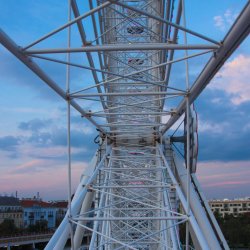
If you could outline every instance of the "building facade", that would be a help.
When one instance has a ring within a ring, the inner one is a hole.
[[[5,220],[13,220],[14,223],[17,228],[22,228],[23,226],[23,210],[20,203],[18,198],[5,196],[0,196],[0,224]]]
[[[23,208],[23,215],[24,227],[27,227],[31,225],[35,225],[38,223],[43,222],[47,222],[47,226],[49,229],[57,227],[56,226],[56,208],[52,207],[50,203],[42,201],[42,200],[38,198],[34,198],[32,199],[22,199],[21,201],[21,205]]]
[[[68,201],[63,200],[61,201],[52,201],[51,204],[52,207],[55,208],[56,212],[56,227],[59,226],[59,225],[65,216],[67,212],[68,208]]]
[[[250,198],[247,198],[243,199],[239,199],[231,200],[227,199],[221,200],[210,200],[209,203],[210,206],[212,211],[218,213],[223,217],[226,215],[228,215],[239,216],[240,214],[249,213],[250,213]]]

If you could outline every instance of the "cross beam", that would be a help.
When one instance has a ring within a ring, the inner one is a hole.
[[[85,46],[78,48],[65,48],[43,49],[30,49],[25,51],[26,54],[33,54],[66,53],[88,52],[109,51],[128,51],[149,50],[161,50],[165,49],[172,50],[202,50],[207,49],[205,50],[217,49],[221,46],[217,45],[210,45],[212,44],[206,45],[202,44],[186,45],[178,44],[158,43],[138,43],[134,44],[115,44],[109,45],[111,44],[105,45]]]

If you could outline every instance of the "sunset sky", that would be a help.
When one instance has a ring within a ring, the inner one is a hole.
[[[0,115],[0,194],[14,194],[17,190],[20,197],[34,196],[38,191],[45,200],[56,199],[65,199],[67,195],[66,114],[66,103],[2,46],[0,44]],[[195,103],[199,121],[199,158],[197,174],[207,198],[229,198],[250,196],[250,69],[250,41],[249,36],[226,63]],[[31,0],[9,0],[0,2],[0,26],[18,45],[25,46],[43,35],[67,22],[67,1]],[[189,0],[186,7],[188,27],[217,40],[222,40],[236,18],[247,1],[239,0],[213,0],[207,1]],[[72,116],[72,141],[73,175],[74,189],[84,168],[92,157],[97,147],[93,141],[97,134],[95,128],[87,121],[81,118],[79,114],[73,111]],[[47,72],[63,87],[65,86],[65,66],[54,66],[50,64],[42,63]],[[66,47],[66,30],[48,41],[49,47]],[[70,80],[74,82],[84,82],[90,78],[90,72],[84,70],[75,72],[75,77]],[[87,6],[81,6],[81,12],[88,10]],[[172,78],[179,79],[177,74],[174,70]],[[91,108],[91,102],[85,107],[86,111]],[[73,41],[75,47],[80,46]],[[88,33],[90,28],[86,27]]]

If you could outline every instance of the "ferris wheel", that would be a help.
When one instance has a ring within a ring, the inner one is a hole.
[[[225,62],[249,34],[250,20],[250,3],[248,2],[225,37],[219,41],[188,28],[186,22],[185,2],[172,0],[110,0],[82,1],[70,0],[69,5],[68,22],[26,46],[19,47],[4,31],[0,31],[0,40],[3,45],[60,96],[67,102],[68,129],[69,209],[64,219],[49,242],[45,249],[63,249],[70,237],[71,249],[85,249],[83,238],[87,233],[91,236],[86,248],[102,250],[121,249],[159,250],[174,249],[230,249],[216,221],[202,192],[195,174],[198,154],[198,132],[197,115],[194,108],[194,102]],[[98,135],[95,141],[98,145],[98,149],[87,169],[83,170],[79,185],[71,201],[71,147],[70,112],[72,108],[96,127]],[[67,65],[66,88],[57,83],[42,69],[41,62]],[[67,29],[67,48],[52,48],[44,47],[43,42]],[[74,68],[89,71],[89,76],[84,82],[75,85],[69,80]],[[195,79],[191,79],[189,69],[191,61],[201,57],[206,61]],[[178,153],[174,143],[181,143],[182,152]],[[76,55],[82,57],[82,62],[75,60]],[[66,54],[66,60],[61,59],[60,54]],[[175,129],[179,131],[179,135],[172,135]],[[182,80],[174,79],[177,73]]]

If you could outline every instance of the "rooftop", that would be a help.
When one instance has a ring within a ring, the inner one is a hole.
[[[250,198],[248,197],[244,198],[228,199],[224,198],[226,199],[219,199],[209,200],[210,203],[230,203],[235,202],[233,203],[237,202],[235,203],[240,202],[250,202]]]
[[[25,199],[24,200],[23,198],[20,202],[22,207],[27,207],[25,208],[32,207],[36,207],[34,206],[43,207],[52,207],[50,203],[42,201],[42,200]]]
[[[68,201],[54,201],[50,203],[52,207],[59,208],[67,208],[68,206]]]

